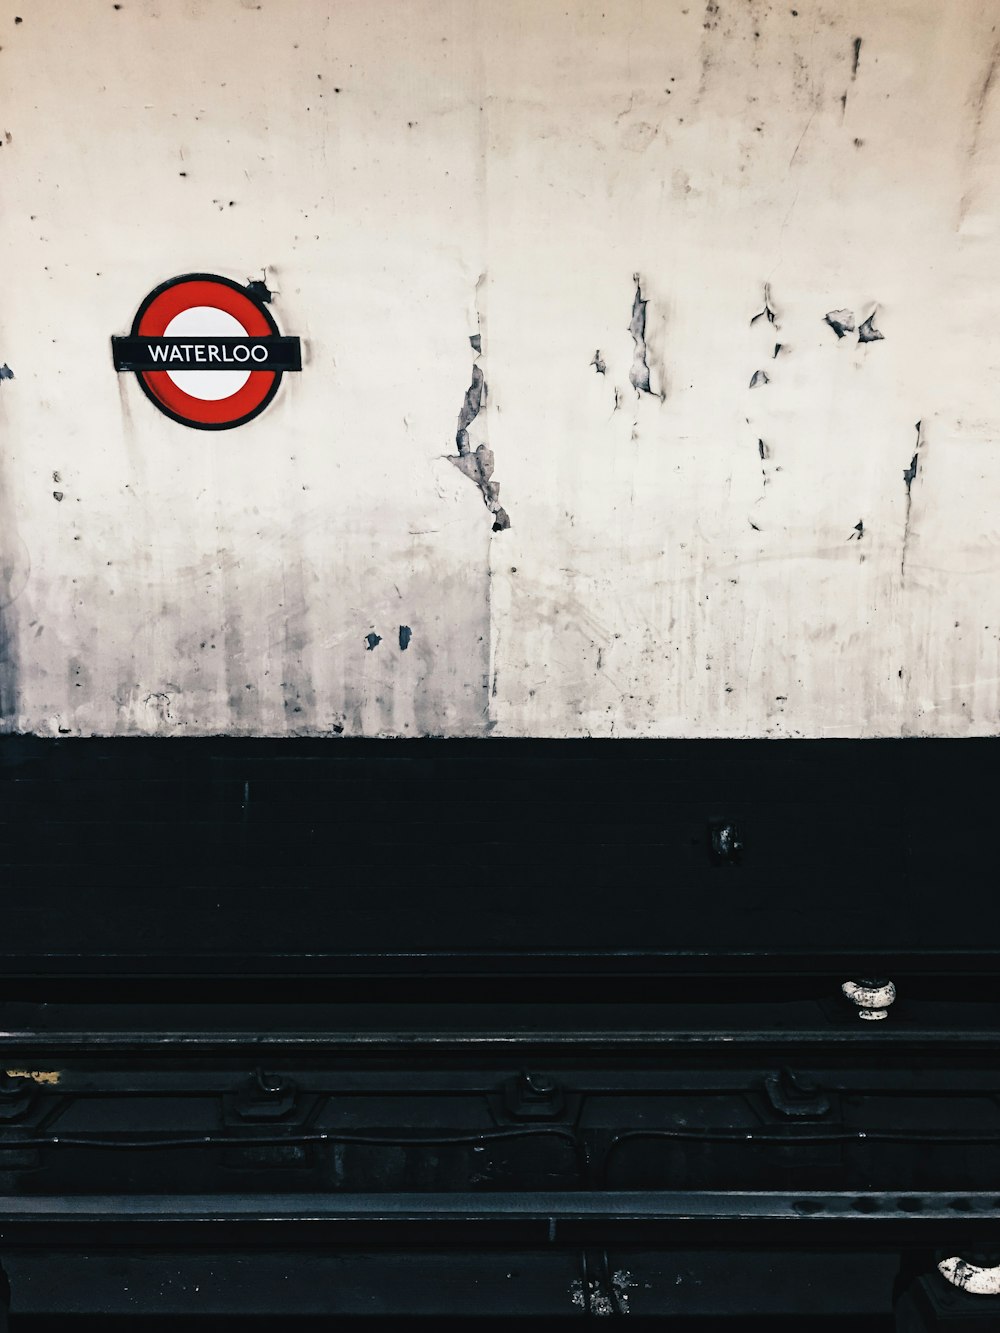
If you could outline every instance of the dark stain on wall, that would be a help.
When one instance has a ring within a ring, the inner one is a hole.
[[[24,586],[25,573],[18,556],[20,545],[12,526],[4,525],[4,548],[0,553],[0,734],[15,730],[20,709],[20,657],[17,619],[12,606]],[[11,506],[0,474],[0,514],[9,517]]]
[[[17,531],[17,511],[4,468],[3,456],[0,452],[0,734],[15,731],[20,710],[21,667],[17,616],[13,605],[25,587],[30,569],[30,559]],[[13,374],[5,364],[6,374],[0,374],[0,380],[13,379]]]
[[[20,708],[20,665],[16,624],[7,602],[0,600],[0,733],[14,731]],[[12,572],[5,563],[0,566],[0,598],[4,598],[6,587],[10,581]]]
[[[208,653],[212,654],[215,639],[221,636],[223,644],[223,668],[231,722],[237,726],[253,725],[257,722],[259,701],[255,690],[247,688],[248,665],[246,661],[241,603],[240,570],[228,549],[221,547],[216,551],[216,566],[219,576],[221,595],[221,623],[212,632]]]
[[[975,118],[976,130],[980,127],[985,107],[994,83],[998,62],[1000,58],[1000,41],[993,48],[986,73],[980,87],[975,103]]]
[[[264,303],[270,303],[273,297],[273,293],[268,287],[264,279],[255,279],[247,281],[246,288],[249,295]]]
[[[306,575],[302,560],[288,555],[282,565],[282,601],[283,621],[280,632],[280,646],[282,669],[283,712],[288,730],[293,732],[316,715],[316,699],[310,655],[311,637],[307,629],[306,618],[309,604]]]

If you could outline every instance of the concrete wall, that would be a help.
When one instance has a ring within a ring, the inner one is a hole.
[[[1000,708],[1000,233],[1000,4],[995,0],[603,0],[0,0],[0,177],[5,264],[0,320],[0,480],[0,705],[5,729],[53,734],[954,735],[994,732]],[[266,280],[281,330],[302,336],[307,363],[255,422],[218,435],[187,429],[156,413],[131,375],[115,375],[108,344],[158,282],[190,270]],[[487,387],[460,467],[455,436],[476,366]],[[503,511],[473,460],[480,444],[493,452]]]

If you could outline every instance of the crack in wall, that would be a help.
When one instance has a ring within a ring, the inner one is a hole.
[[[973,111],[973,124],[972,137],[966,155],[969,165],[974,165],[979,149],[982,127],[986,105],[995,82],[997,67],[1000,62],[1000,40],[994,44],[989,59],[986,73],[974,102]],[[965,219],[975,190],[974,183],[970,182],[963,194],[959,207],[959,223]]]
[[[761,461],[762,487],[766,489],[770,479],[765,464],[770,458],[770,451],[768,447],[762,439],[758,439],[758,453]]]
[[[770,479],[767,468],[765,465],[770,458],[770,449],[762,439],[758,439],[757,445],[759,457],[761,461],[762,486],[762,490],[768,486]]]
[[[856,79],[859,65],[862,42],[862,38],[857,37],[853,39],[852,47],[851,70],[851,82],[853,83]],[[848,92],[845,90],[840,99],[842,108],[842,119],[846,112],[848,97]]]
[[[458,456],[451,456],[449,461],[480,488],[487,508],[493,515],[493,532],[502,531],[510,527],[509,516],[499,502],[500,485],[493,479],[494,465],[494,453],[484,441],[473,451],[469,437],[469,428],[479,416],[486,402],[487,386],[484,374],[478,363],[478,358],[482,353],[482,334],[470,335],[469,341],[477,360],[473,362],[470,386],[466,391],[459,415],[455,440]]]
[[[906,504],[900,566],[901,582],[905,582],[905,573],[907,553],[911,527],[912,499],[912,486],[917,477],[920,459],[919,455],[924,442],[921,420],[916,423],[917,443],[909,467],[902,472],[906,489]]]
[[[769,325],[774,331],[776,337],[779,333],[780,321],[772,297],[770,282],[763,282],[763,307],[750,318],[749,325],[752,330],[761,319],[765,321],[764,332]],[[779,470],[770,466],[771,450],[762,438],[757,437],[757,449],[760,461],[762,481],[762,493],[755,503],[755,507],[764,501],[767,487],[770,483],[772,471]],[[771,382],[770,377],[762,367],[754,372],[749,382],[749,389],[753,390],[765,386]],[[783,345],[780,341],[773,344],[772,361],[776,359]],[[749,520],[754,531],[760,531],[758,525]],[[746,424],[750,424],[749,417]]]
[[[750,321],[751,328],[760,318],[766,318],[767,322],[772,325],[776,324],[777,320],[776,312],[771,304],[771,300],[770,285],[765,282],[763,291],[764,297],[764,304],[763,309],[752,317]]]

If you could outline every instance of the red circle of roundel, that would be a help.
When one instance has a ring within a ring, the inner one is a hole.
[[[280,333],[267,309],[235,282],[215,275],[191,274],[162,283],[146,298],[133,321],[132,336],[161,337],[173,318],[186,309],[197,306],[215,307],[232,316],[244,327],[249,337],[261,338]],[[236,393],[221,399],[207,400],[194,397],[177,386],[166,371],[140,371],[137,376],[143,390],[162,412],[183,424],[205,429],[225,429],[241,425],[260,413],[274,397],[281,380],[281,371],[250,371],[246,382]]]

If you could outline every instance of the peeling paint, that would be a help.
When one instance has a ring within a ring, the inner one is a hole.
[[[466,392],[458,420],[458,428],[456,436],[456,445],[460,456],[468,455],[470,451],[468,432],[468,427],[479,414],[485,393],[485,381],[482,370],[474,363],[472,370],[472,376],[470,385]]]
[[[508,515],[498,501],[500,485],[493,480],[494,464],[493,451],[483,444],[478,446],[474,454],[451,460],[457,468],[477,484],[482,492],[487,506],[494,515],[493,531],[499,531],[509,528],[510,522]]]
[[[824,317],[825,322],[833,329],[837,336],[838,340],[843,338],[847,333],[855,331],[855,322],[853,312],[846,309],[829,311]]]
[[[472,452],[469,436],[469,429],[479,416],[486,400],[487,388],[484,374],[477,361],[473,363],[470,386],[466,391],[459,415],[456,436],[457,457],[451,457],[452,464],[479,487],[487,508],[494,516],[493,531],[498,532],[510,528],[510,517],[499,502],[500,486],[493,478],[494,466],[494,453],[484,441]],[[480,334],[470,336],[470,344],[478,359],[482,352],[482,342]]]
[[[648,300],[643,298],[640,275],[636,273],[632,276],[635,283],[635,291],[630,321],[628,329],[634,343],[634,351],[633,362],[629,372],[629,380],[635,390],[661,399],[665,396],[663,392],[655,393],[651,387],[651,382],[646,333]]]
[[[5,242],[4,336],[18,376],[0,378],[0,727],[46,734],[443,735],[804,736],[996,734],[1000,713],[997,509],[1000,449],[991,294],[1000,278],[1000,45],[989,6],[909,0],[799,10],[729,2],[552,6],[489,0],[479,22],[457,24],[443,0],[396,19],[392,0],[346,12],[330,45],[322,13],[264,3],[244,44],[212,6],[128,4],[94,40],[88,6],[39,4],[8,28],[4,121]],[[308,334],[309,372],[284,386],[268,414],[231,438],[193,437],[110,376],[105,339],[125,329],[143,291],[192,265],[217,266],[270,301],[280,324]],[[67,129],[67,107],[94,144],[115,142],[116,153],[84,153]],[[156,199],[137,250],[130,201]],[[170,115],[177,69],[200,90]],[[259,98],[261,51],[274,75]],[[909,433],[918,415],[933,449]],[[367,647],[366,622],[388,651]],[[398,626],[418,622],[405,650]]]
[[[905,579],[907,553],[911,528],[912,502],[912,486],[918,475],[919,459],[920,450],[923,444],[922,422],[916,422],[917,443],[909,467],[902,472],[906,489],[906,503],[900,561],[900,579]]]
[[[370,632],[365,637],[366,651],[373,651],[381,642],[381,636],[374,632]]]
[[[763,294],[763,309],[757,313],[751,318],[750,322],[751,328],[759,320],[763,318],[773,326],[776,322],[776,313],[771,304],[771,300],[770,285],[765,283]]]
[[[884,339],[884,334],[874,327],[875,311],[858,327],[858,343],[867,343]]]
[[[399,625],[398,637],[399,647],[401,651],[406,651],[409,646],[412,636],[412,629],[407,625]]]

